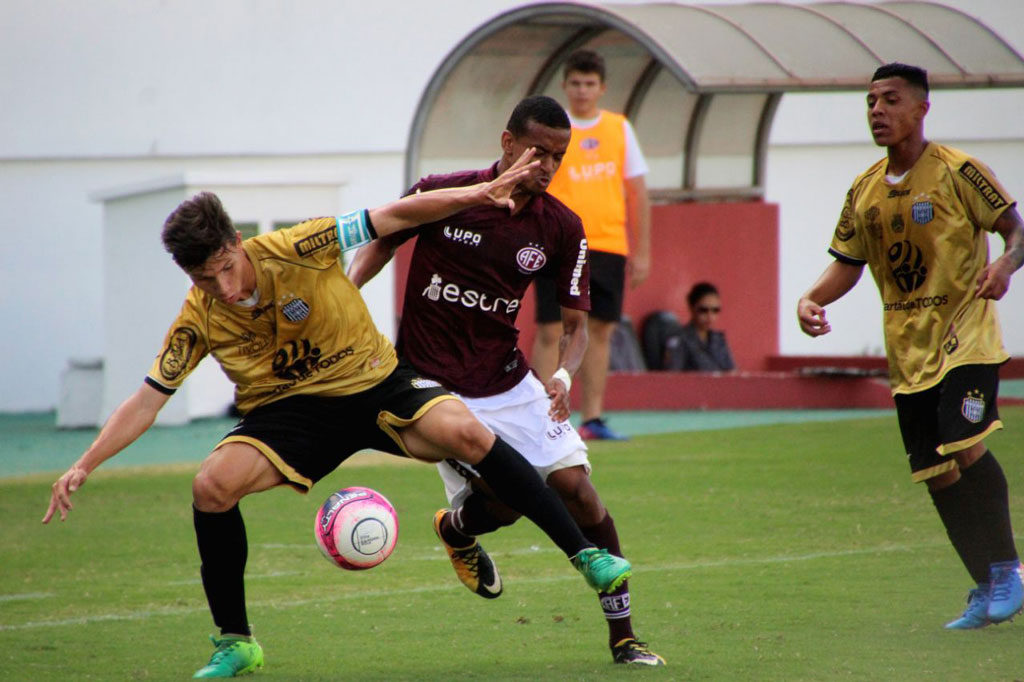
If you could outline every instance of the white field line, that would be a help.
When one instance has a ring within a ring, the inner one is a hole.
[[[53,593],[46,593],[41,592],[37,593],[11,594],[4,595],[0,595],[0,603],[5,602],[27,600],[36,600],[43,599],[55,596]]]
[[[936,542],[916,545],[890,545],[878,547],[762,557],[719,559],[690,562],[678,562],[635,567],[633,573],[660,573],[742,565],[762,565],[781,564],[832,558],[912,551],[943,546],[947,543]],[[122,621],[138,621],[161,616],[175,616],[207,612],[207,606],[173,607],[121,613],[100,614],[73,618],[35,621],[13,624],[0,624],[0,631],[9,631],[68,626],[80,626],[99,622]],[[443,592],[464,589],[453,581],[442,585],[395,589],[366,590],[334,595],[322,595],[311,599],[280,601],[270,600],[249,603],[250,609],[264,608],[287,609],[357,599]],[[536,584],[579,580],[578,575],[567,571],[563,575],[517,579],[517,583]]]

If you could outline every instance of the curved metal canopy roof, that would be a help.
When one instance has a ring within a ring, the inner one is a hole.
[[[601,106],[625,112],[632,120],[652,170],[647,179],[655,197],[683,199],[705,196],[761,196],[768,135],[779,99],[784,92],[864,89],[871,73],[880,65],[895,60],[927,68],[932,88],[1024,87],[1024,58],[982,22],[958,10],[937,3],[908,1],[870,4],[840,1],[809,4],[766,2],[732,5],[687,5],[671,3],[593,5],[561,2],[532,4],[500,14],[471,33],[442,61],[424,92],[411,128],[406,165],[407,186],[423,174],[486,165],[497,155],[499,135],[514,104],[529,94],[548,94],[559,99],[561,66],[568,53],[586,47],[604,55],[609,69],[608,90]]]

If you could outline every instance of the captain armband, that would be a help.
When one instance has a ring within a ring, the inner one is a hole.
[[[338,235],[338,242],[342,251],[350,250],[364,245],[377,238],[377,234],[372,224],[368,210],[364,209],[336,216]]]

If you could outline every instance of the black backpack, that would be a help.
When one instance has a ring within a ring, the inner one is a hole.
[[[666,345],[669,338],[678,334],[682,325],[674,313],[662,310],[658,310],[649,314],[645,319],[642,326],[643,352],[644,359],[649,370],[665,370]]]
[[[620,321],[616,326],[612,334],[610,346],[609,371],[645,371],[644,357],[630,319],[628,316],[623,315]]]

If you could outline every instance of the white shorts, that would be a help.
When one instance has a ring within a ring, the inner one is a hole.
[[[519,384],[504,393],[480,398],[468,398],[459,396],[477,418],[529,461],[544,480],[554,471],[575,466],[584,466],[589,475],[591,469],[586,446],[569,421],[555,422],[548,415],[550,400],[542,383],[530,372]],[[478,475],[470,465],[452,460],[439,462],[437,466],[445,487],[448,499],[453,508],[458,508],[471,491],[469,479]]]

